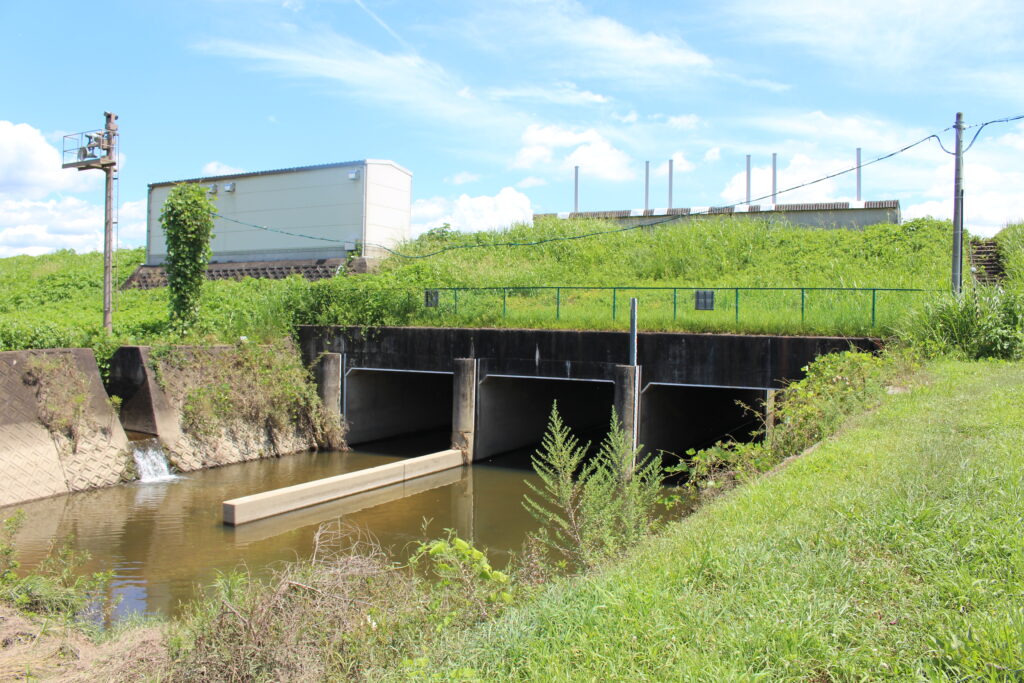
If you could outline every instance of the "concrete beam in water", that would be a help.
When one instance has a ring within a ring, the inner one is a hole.
[[[463,451],[452,449],[379,466],[229,500],[223,502],[223,520],[226,525],[234,526],[353,495],[464,465]]]

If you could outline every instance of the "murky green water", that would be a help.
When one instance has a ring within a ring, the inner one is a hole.
[[[406,484],[404,488],[389,487],[235,528],[222,525],[221,504],[224,500],[395,461],[398,455],[418,455],[445,447],[418,439],[382,444],[377,451],[308,453],[190,473],[174,481],[150,484],[136,483],[16,505],[28,515],[26,523],[16,539],[20,560],[27,569],[40,561],[53,541],[73,536],[73,546],[92,554],[87,571],[113,570],[112,590],[121,598],[118,614],[147,613],[173,615],[219,572],[245,563],[254,569],[310,555],[314,533],[322,522],[339,519],[370,531],[382,545],[398,554],[421,538],[424,520],[430,520],[428,533],[435,537],[449,527],[488,551],[493,562],[502,566],[510,553],[520,548],[526,532],[537,526],[520,505],[526,479],[535,478],[524,453],[424,477]],[[13,509],[0,509],[1,517]]]

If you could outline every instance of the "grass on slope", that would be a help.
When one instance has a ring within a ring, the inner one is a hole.
[[[297,324],[510,326],[543,328],[616,329],[628,326],[629,297],[640,298],[642,329],[803,333],[887,333],[928,296],[920,293],[820,292],[741,292],[738,316],[735,287],[868,287],[942,289],[947,280],[947,223],[928,219],[869,227],[862,231],[795,228],[756,220],[725,217],[523,247],[456,249],[423,259],[388,258],[379,275],[348,276],[311,284],[295,277],[284,281],[207,282],[195,337],[229,341],[240,336],[263,339],[286,334]],[[0,259],[0,349],[71,346],[110,347],[101,330],[102,255],[60,252],[46,256]],[[557,237],[573,237],[617,227],[601,221],[545,219],[531,227],[519,225],[503,231],[467,234],[432,232],[402,247],[403,253],[422,254],[457,245],[536,241]],[[114,335],[122,343],[152,343],[167,334],[167,293],[162,290],[116,292],[114,299]],[[541,290],[469,292],[442,292],[439,308],[423,307],[424,288],[553,286],[623,287],[615,294],[607,290]],[[628,290],[635,287],[716,287],[716,311],[695,311],[693,292]],[[118,251],[116,279],[119,285],[143,259],[142,249]]]
[[[856,421],[845,432],[782,470],[712,503],[605,574],[556,586],[536,603],[513,611],[494,624],[455,636],[458,647],[433,663],[450,671],[470,666],[482,680],[838,680],[893,679],[1020,680],[1024,675],[1024,492],[1024,364],[946,362],[930,367],[930,383],[889,398],[879,410]]]

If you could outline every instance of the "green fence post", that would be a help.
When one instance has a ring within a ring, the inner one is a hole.
[[[678,290],[673,287],[673,321],[676,321],[677,317],[677,298]]]
[[[872,288],[871,320],[871,327],[875,327],[876,323],[876,306],[877,290]]]
[[[457,315],[458,313],[458,288],[454,289],[453,288],[454,306],[454,314]]]
[[[740,291],[738,287],[734,289],[735,295],[734,299],[735,317],[735,322],[738,323],[739,319],[739,311]]]
[[[556,320],[560,320],[560,287],[556,287]]]
[[[612,303],[612,312],[613,322],[616,318],[617,309],[617,289],[613,287],[612,290],[613,294]]]
[[[507,318],[507,288],[502,288],[503,296],[503,318]]]
[[[801,323],[804,323],[805,319],[805,289],[801,287],[800,293],[801,291]]]

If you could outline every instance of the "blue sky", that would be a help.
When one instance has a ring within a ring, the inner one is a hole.
[[[414,172],[414,231],[448,221],[460,229],[489,229],[542,212],[571,210],[573,165],[581,165],[580,210],[641,208],[645,159],[652,163],[651,207],[666,205],[666,159],[675,159],[674,206],[727,205],[743,201],[745,154],[753,154],[753,196],[770,193],[770,154],[779,153],[779,187],[786,187],[851,166],[858,146],[867,161],[950,126],[957,111],[963,111],[968,124],[1024,113],[1024,8],[1016,1],[929,0],[645,2],[546,0],[412,2],[399,0],[203,0],[21,3],[0,1],[0,84],[0,255],[99,248],[102,231],[102,173],[59,169],[60,136],[102,126],[104,110],[117,112],[121,129],[120,243],[142,244],[147,183],[243,170],[253,171],[367,158],[391,158]],[[966,158],[967,228],[986,235],[1024,216],[1024,123],[988,126]],[[951,215],[952,159],[933,142],[865,169],[863,199],[900,199],[905,217]],[[853,174],[779,197],[779,202],[853,199]],[[941,135],[951,148],[952,130]]]

